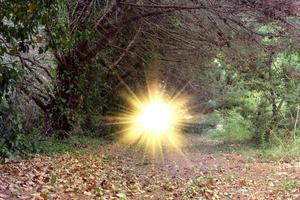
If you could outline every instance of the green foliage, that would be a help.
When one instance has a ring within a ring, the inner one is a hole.
[[[16,104],[14,105],[9,98],[4,98],[0,103],[0,158],[9,157],[13,157],[23,153],[24,147],[24,145],[22,139],[22,133],[23,135],[22,128],[22,114],[19,108],[19,105]]]
[[[221,113],[216,111],[217,112],[214,112],[210,114],[206,117],[205,122],[214,126],[216,126],[220,123],[222,122],[223,118]]]
[[[121,60],[120,64],[112,69],[110,65],[117,60],[120,53],[119,51],[113,48],[108,48],[97,57],[97,62],[88,67],[88,72],[81,77],[79,89],[82,96],[84,96],[81,107],[78,112],[78,122],[77,127],[81,128],[84,133],[95,136],[104,136],[106,137],[115,133],[119,127],[108,125],[112,122],[107,121],[107,116],[114,116],[123,109],[126,103],[124,99],[125,93],[128,92],[128,88],[135,92],[140,91],[144,92],[145,82],[144,72],[145,68],[144,64],[148,61],[148,65],[150,65],[155,56],[155,51],[151,49],[140,53],[139,57],[132,57]],[[125,45],[127,41],[126,40],[127,35],[133,34],[129,31],[131,33],[123,33],[118,36],[119,43]],[[131,51],[136,51],[133,46]]]
[[[57,180],[57,177],[53,175],[52,174],[50,181],[50,182],[53,186],[56,182]]]
[[[0,106],[0,161],[3,161],[4,158],[9,158],[14,159],[27,157],[34,154],[41,153],[45,154],[60,153],[86,147],[88,145],[99,144],[99,138],[94,138],[79,136],[76,135],[69,138],[70,139],[63,140],[54,137],[48,138],[43,136],[39,133],[35,134],[36,133],[25,134],[22,127],[22,123],[24,115],[16,98],[13,99],[9,98],[1,101]],[[16,94],[9,94],[12,96]]]
[[[25,71],[21,61],[19,55],[23,53],[39,54],[47,52],[49,48],[56,49],[55,44],[48,38],[53,38],[57,34],[51,28],[55,29],[62,26],[62,24],[57,22],[57,16],[61,16],[60,7],[62,1],[58,0],[34,0],[30,1],[24,0],[13,0],[11,1],[1,1],[0,4],[0,99],[2,100],[3,95],[12,90],[21,81]],[[65,35],[64,33],[59,35]]]
[[[93,66],[89,68],[89,73],[82,77],[80,81],[80,88],[81,92],[85,97],[83,100],[82,105],[77,114],[77,128],[82,129],[82,131],[89,135],[99,136],[103,136],[108,134],[112,132],[112,127],[104,124],[108,122],[106,122],[104,116],[109,115],[113,113],[118,111],[118,107],[116,105],[120,104],[120,96],[117,95],[113,88],[113,84],[110,84],[110,80],[114,78],[110,71],[107,67],[99,64]]]
[[[9,101],[9,93],[12,89],[18,82],[21,78],[22,73],[15,67],[5,67],[1,66],[1,56],[0,59],[0,105],[3,100]]]
[[[205,133],[210,132],[210,131],[215,129],[219,127],[217,126],[222,123],[223,118],[220,112],[214,111],[216,112],[211,113],[207,115],[202,116],[202,117],[198,123],[191,128],[188,129],[188,132],[191,133],[191,132],[198,133]]]
[[[300,137],[298,136],[294,141],[286,140],[285,141],[281,139],[279,141],[278,139],[276,143],[271,144],[265,148],[264,149],[260,149],[261,152],[258,153],[260,156],[262,158],[274,160],[288,161],[295,160],[299,160],[300,156]]]
[[[89,146],[92,146],[102,144],[103,142],[104,141],[99,138],[93,137],[88,136],[78,135],[75,134],[66,139],[62,139],[55,137],[45,137],[39,134],[30,134],[24,136],[24,141],[26,145],[27,143],[27,152],[26,150],[27,155],[34,154],[45,154],[49,155],[71,151],[74,151],[86,148]]]
[[[220,103],[219,109],[224,111],[229,110],[236,110],[245,120],[249,121],[253,129],[252,138],[255,143],[264,146],[272,142],[280,140],[284,138],[290,138],[291,132],[295,123],[296,109],[300,102],[299,95],[300,90],[299,77],[299,54],[295,51],[288,49],[274,53],[267,53],[263,52],[260,54],[243,49],[242,53],[246,54],[251,59],[238,63],[233,60],[227,60],[226,53],[217,56],[213,63],[216,67],[215,76],[219,77],[218,81],[220,93],[218,99]],[[272,33],[280,31],[281,27],[277,27],[274,23],[259,28],[262,33]],[[230,123],[230,129],[239,129],[228,121],[223,125]],[[274,41],[269,41],[273,45],[280,44]],[[288,45],[289,43],[282,40],[283,44]]]
[[[7,53],[15,54],[19,51],[27,52],[29,49],[29,45],[35,45],[37,38],[33,37],[39,33],[39,25],[46,25],[49,21],[50,23],[53,12],[50,12],[53,7],[55,1],[49,0],[40,1],[38,0],[34,0],[29,2],[25,0],[21,0],[15,1],[1,1],[0,6],[1,10],[0,15],[0,30],[3,41],[5,41],[9,44],[15,44],[12,46],[8,46],[7,47],[5,43],[1,43],[1,50]]]
[[[0,97],[12,87],[16,82],[20,80],[20,76],[22,72],[18,58],[18,53],[28,53],[30,49],[36,49],[40,54],[46,51],[52,43],[46,43],[46,45],[40,45],[46,36],[47,35],[42,35],[43,31],[46,32],[44,27],[48,27],[53,22],[53,18],[57,15],[57,7],[55,7],[57,1],[48,0],[38,1],[40,0],[27,1],[23,0],[17,1],[14,0],[10,1],[0,1],[0,31],[1,35],[0,50]]]
[[[258,32],[264,34],[274,34],[278,33],[277,34],[281,31],[282,31],[282,26],[281,28],[278,24],[274,23],[270,23],[272,24],[266,24],[262,25],[258,28]],[[276,43],[277,41],[278,43],[278,38],[276,37],[264,37],[262,41],[263,44],[268,45],[272,45]]]
[[[237,112],[233,110],[229,111],[228,115],[225,120],[224,123],[223,127],[216,130],[215,133],[215,137],[223,141],[228,142],[244,142],[248,141],[252,138],[253,132],[252,122],[244,118]]]
[[[292,190],[296,189],[298,185],[297,181],[293,180],[285,179],[281,184],[278,189],[280,193],[281,192],[287,194],[291,192]]]
[[[104,142],[98,136],[97,138],[93,137],[80,135],[75,135],[75,134],[68,138],[63,140],[59,138],[53,137],[46,137],[39,134],[11,134],[9,138],[1,138],[0,143],[1,152],[0,157],[0,161],[7,157],[12,159],[23,158],[29,158],[37,154],[42,154],[51,155],[59,153],[71,152],[80,150],[89,147],[96,145],[102,144]]]
[[[237,179],[237,178],[236,174],[232,173],[230,173],[229,175],[228,173],[227,180],[227,181],[232,182]]]

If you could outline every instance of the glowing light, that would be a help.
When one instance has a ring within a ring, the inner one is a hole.
[[[127,143],[140,145],[148,152],[162,155],[164,147],[171,148],[180,151],[184,141],[180,133],[185,116],[181,111],[185,101],[184,101],[178,97],[176,99],[167,97],[163,93],[156,89],[149,89],[148,95],[138,97],[131,94],[127,99],[130,105],[126,112],[123,112],[118,118],[119,123],[124,126],[122,139]]]
[[[173,120],[174,118],[171,106],[168,104],[162,101],[154,101],[156,102],[151,102],[143,107],[142,111],[137,117],[136,124],[140,127],[141,131],[146,132],[151,132],[155,134],[160,134],[167,131],[171,129],[174,122]]]

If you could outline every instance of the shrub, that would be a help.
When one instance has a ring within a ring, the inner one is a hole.
[[[295,140],[291,141],[289,140],[283,141],[285,140],[281,140],[280,143],[272,144],[270,144],[267,148],[263,149],[262,150],[262,154],[263,158],[280,160],[282,161],[299,160],[300,156],[300,137],[298,136]]]
[[[217,111],[214,112],[206,115],[201,116],[199,120],[198,118],[197,121],[193,121],[188,127],[184,129],[185,132],[194,133],[207,133],[211,131],[212,130],[214,130],[223,119],[221,114]]]
[[[228,115],[225,121],[222,129],[217,129],[215,132],[215,137],[225,142],[241,142],[248,141],[252,138],[253,132],[252,122],[242,117],[239,113],[234,110],[231,111],[229,111]]]
[[[21,153],[24,148],[22,141],[22,115],[18,105],[17,104],[13,104],[10,98],[3,98],[0,104],[0,155],[0,159],[2,159],[6,157],[12,157],[16,156]]]

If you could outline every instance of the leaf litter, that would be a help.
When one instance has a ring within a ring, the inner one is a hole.
[[[83,151],[50,156],[37,156],[31,160],[24,160],[17,162],[8,161],[0,166],[0,199],[34,199],[38,200],[65,199],[114,199],[118,200],[135,199],[211,199],[300,199],[300,170],[299,163],[281,163],[257,161],[251,163],[241,155],[232,153],[223,153],[219,152],[211,153],[202,152],[194,148],[187,149],[184,157],[174,152],[166,152],[163,159],[146,156],[143,151],[134,147],[130,147],[125,150],[122,143],[114,142],[109,144],[88,147]],[[190,141],[198,141],[192,137]]]

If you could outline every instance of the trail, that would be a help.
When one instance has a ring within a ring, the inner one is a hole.
[[[31,160],[15,162],[10,162],[0,165],[0,199],[132,199],[252,199],[300,199],[300,163],[283,163],[262,161],[248,158],[239,154],[226,151],[216,141],[197,135],[187,134],[187,147],[184,151],[184,156],[173,152],[165,152],[164,159],[160,158],[154,159],[145,155],[143,151],[133,146],[124,148],[124,145],[117,142],[95,146],[91,146],[77,152],[51,156],[38,156]]]

